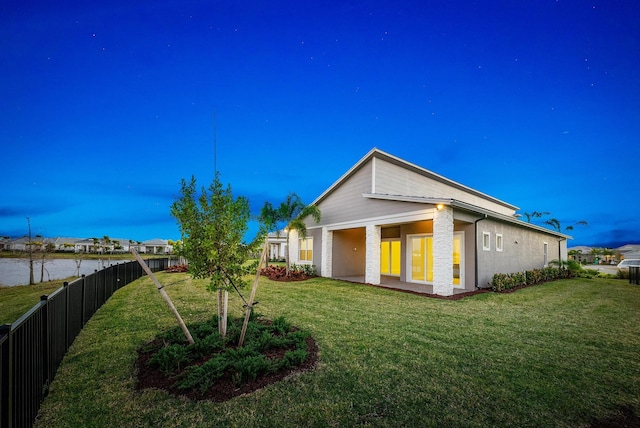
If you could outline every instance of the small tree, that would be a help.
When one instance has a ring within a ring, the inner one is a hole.
[[[278,234],[283,223],[286,233],[286,243],[287,247],[286,256],[286,271],[288,275],[290,271],[290,251],[289,238],[291,230],[297,230],[301,237],[306,237],[307,228],[304,219],[310,215],[318,223],[321,219],[321,213],[318,207],[314,205],[305,205],[296,193],[289,193],[284,201],[275,209],[270,202],[266,202],[261,211],[260,219],[266,226],[270,230],[276,230]]]
[[[33,267],[34,260],[33,259],[32,237],[31,232],[30,219],[31,218],[27,217],[29,243],[28,241],[29,255],[29,285],[35,285]]]
[[[234,199],[230,185],[223,189],[218,172],[208,189],[202,188],[199,197],[196,192],[196,181],[193,176],[189,182],[183,179],[181,183],[181,197],[171,205],[171,214],[177,219],[183,241],[179,249],[179,254],[187,259],[189,266],[189,273],[195,278],[209,278],[208,290],[218,292],[218,308],[219,330],[222,337],[226,335],[227,310],[228,304],[228,291],[233,288],[240,288],[246,286],[248,282],[244,277],[249,271],[247,264],[252,246],[245,244],[242,239],[248,228],[250,213],[248,200],[242,196]]]

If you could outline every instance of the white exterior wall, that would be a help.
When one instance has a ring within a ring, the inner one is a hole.
[[[446,296],[453,294],[453,235],[454,230],[453,217],[453,208],[445,206],[441,210],[435,210],[433,224],[433,245],[434,261],[433,292],[436,294]]]
[[[321,260],[320,275],[323,277],[332,277],[333,253],[333,232],[329,231],[327,227],[322,228],[321,256]]]
[[[381,235],[381,227],[377,225],[366,225],[366,252],[365,275],[365,283],[376,285],[380,285],[380,257]]]

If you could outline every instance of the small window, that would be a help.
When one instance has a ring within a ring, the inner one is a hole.
[[[495,243],[496,247],[496,251],[503,251],[503,238],[502,234],[496,234],[496,241]]]
[[[490,233],[488,232],[483,232],[483,250],[488,251],[490,251]]]
[[[548,266],[548,243],[544,242],[543,245],[543,266],[546,267]]]
[[[313,238],[309,237],[308,238],[300,239],[299,242],[299,261],[309,262],[313,262]]]

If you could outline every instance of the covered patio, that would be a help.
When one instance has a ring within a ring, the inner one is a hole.
[[[423,294],[433,294],[433,286],[429,284],[424,284],[405,282],[401,281],[399,277],[394,276],[380,275],[380,284],[375,284],[375,286],[397,290],[399,290]],[[354,276],[334,277],[334,279],[355,283],[367,284],[366,283],[364,275],[360,276]],[[469,293],[469,290],[461,289],[454,289],[452,294],[458,294]]]

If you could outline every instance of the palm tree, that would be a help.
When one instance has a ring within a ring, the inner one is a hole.
[[[551,226],[557,231],[561,233],[562,231],[561,223],[557,219],[553,218],[550,219],[545,221],[544,223]],[[564,228],[565,231],[570,231],[574,229],[574,225],[581,225],[586,226],[588,225],[587,221],[583,220],[577,222],[573,225],[569,225]]]
[[[280,230],[279,224],[284,223],[285,225],[287,251],[286,254],[286,271],[288,276],[290,269],[290,247],[289,242],[291,230],[296,230],[301,237],[305,239],[307,231],[304,219],[310,216],[318,223],[321,218],[321,213],[318,207],[314,205],[305,205],[296,193],[289,193],[286,198],[276,210],[271,203],[265,202],[261,212],[260,218],[270,232],[275,230],[278,235]]]
[[[524,214],[527,219],[527,222],[530,223],[532,218],[539,218],[545,215],[550,215],[550,212],[541,212],[533,211],[530,213],[525,212]]]

